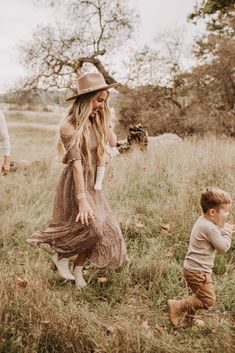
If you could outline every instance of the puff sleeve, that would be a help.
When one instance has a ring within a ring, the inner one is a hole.
[[[72,161],[81,160],[82,158],[80,148],[78,145],[75,145],[70,148],[66,149],[67,150],[65,155],[64,156],[62,161],[64,164],[68,164],[74,162]]]

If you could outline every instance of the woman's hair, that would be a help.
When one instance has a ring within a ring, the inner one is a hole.
[[[101,91],[97,91],[99,92],[94,92],[85,94],[77,97],[70,109],[67,117],[60,122],[62,127],[66,121],[73,125],[75,129],[75,132],[70,141],[69,148],[77,144],[80,147],[82,155],[84,159],[89,166],[91,165],[91,158],[90,147],[89,132],[87,128],[86,124],[92,112],[94,98],[95,99],[98,97]],[[105,145],[108,141],[107,120],[110,114],[110,109],[108,105],[108,101],[105,99],[104,110],[97,112],[96,116],[92,120],[92,125],[94,129],[98,142],[98,149],[97,149],[99,158],[101,158],[105,151]],[[63,146],[59,131],[57,139],[57,149],[59,153],[63,153]]]
[[[218,188],[213,187],[209,187],[205,189],[201,195],[201,199],[200,202],[203,212],[204,213],[205,213],[210,209],[218,209],[223,205],[232,203],[232,199],[229,193],[225,191]]]

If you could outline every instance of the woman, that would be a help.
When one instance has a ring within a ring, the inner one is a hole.
[[[66,152],[62,162],[67,165],[62,173],[56,192],[52,221],[46,230],[34,233],[27,241],[31,245],[36,244],[54,254],[52,258],[61,277],[68,279],[75,280],[77,287],[85,287],[86,283],[83,277],[82,270],[84,262],[89,258],[98,268],[105,268],[114,269],[120,266],[127,257],[125,243],[118,223],[113,215],[102,191],[94,189],[96,173],[97,162],[106,155],[105,148],[108,143],[112,147],[116,145],[116,136],[113,131],[110,116],[110,110],[107,103],[108,93],[107,89],[115,85],[107,85],[101,73],[87,73],[78,79],[78,94],[66,100],[74,102],[67,116],[62,123],[58,145],[59,151],[64,145]],[[77,255],[73,275],[69,269],[69,257]]]

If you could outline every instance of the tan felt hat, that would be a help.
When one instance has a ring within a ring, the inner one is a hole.
[[[118,83],[114,83],[109,85],[106,83],[102,74],[93,72],[94,73],[87,73],[80,77],[77,82],[78,86],[78,93],[66,99],[66,101],[70,101],[74,100],[79,96],[92,92],[98,91],[101,90],[105,90],[118,85]]]

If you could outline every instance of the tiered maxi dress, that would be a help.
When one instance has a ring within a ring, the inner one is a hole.
[[[63,161],[66,165],[63,171],[57,186],[52,217],[47,229],[43,231],[37,231],[25,241],[31,245],[37,245],[51,253],[58,252],[59,258],[66,257],[71,257],[80,253],[87,252],[89,258],[95,266],[102,268],[115,269],[122,265],[123,262],[128,259],[125,242],[118,222],[115,217],[110,208],[103,192],[94,190],[97,161],[98,157],[97,152],[97,139],[93,127],[90,127],[91,168],[89,168],[82,157],[81,152],[78,146],[74,146],[69,149],[69,142],[73,136],[65,136],[61,134],[61,138],[65,147],[66,151]],[[72,165],[75,160],[81,160],[83,167],[85,186],[85,190],[89,203],[95,214],[95,222],[90,222],[88,226],[75,221],[79,211],[79,205],[76,196],[75,184],[73,176],[73,170]]]

